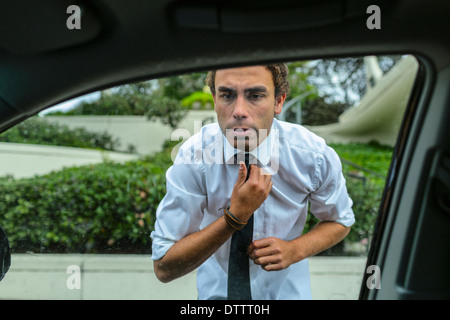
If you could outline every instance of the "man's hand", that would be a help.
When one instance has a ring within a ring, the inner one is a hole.
[[[314,255],[333,246],[344,239],[350,231],[350,227],[346,227],[337,222],[327,221],[322,221],[318,223],[308,232],[295,239],[288,241],[273,237],[265,238],[253,241],[249,246],[247,250],[249,257],[255,264],[260,265],[265,271],[275,271],[282,270],[288,267],[292,264]]]
[[[242,161],[240,165],[238,177],[232,192],[230,203],[230,210],[235,216],[244,221],[247,221],[257,208],[258,209],[268,196],[273,185],[270,175],[264,173],[262,168],[260,168],[255,165],[251,165],[250,175],[247,181],[245,180],[247,175],[247,170],[244,163]]]
[[[250,258],[255,264],[260,265],[265,271],[277,271],[285,269],[295,262],[294,258],[295,254],[295,248],[291,242],[282,240],[274,237],[271,237],[253,241],[248,248],[247,252]]]

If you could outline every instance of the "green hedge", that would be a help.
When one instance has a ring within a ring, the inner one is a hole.
[[[102,133],[91,132],[83,128],[77,128],[71,129],[67,126],[49,122],[48,120],[36,116],[26,120],[4,132],[0,134],[0,142],[8,142],[34,144],[75,147],[93,149],[109,150],[114,151],[120,146],[119,140],[114,138],[106,132]]]
[[[90,252],[95,253],[149,251],[149,234],[154,224],[156,207],[165,192],[164,164],[167,160],[153,159],[130,162],[126,164],[108,163],[66,169],[39,177],[17,180],[6,178],[0,179],[0,221],[9,238],[13,252],[33,251],[38,252]]]
[[[353,208],[356,218],[355,224],[347,239],[349,241],[359,241],[371,238],[378,212],[384,188],[392,157],[393,149],[392,147],[380,145],[376,142],[371,142],[367,144],[359,144],[331,145],[341,157],[367,169],[363,172],[348,164],[343,163],[343,171],[346,178],[348,191],[354,203]]]
[[[101,164],[66,169],[43,176],[26,179],[15,180],[10,178],[0,178],[0,221],[9,238],[13,252],[33,251],[38,252],[134,253],[149,252],[151,243],[149,236],[154,226],[156,208],[165,193],[165,171],[171,164],[169,142],[166,151],[149,158],[124,164],[108,162]],[[357,171],[351,166],[344,163],[343,168],[348,190],[354,202],[356,222],[345,241],[363,241],[370,238],[377,214],[383,188],[382,179],[370,173]],[[385,162],[377,168],[371,168],[382,174],[386,174],[385,169],[389,165],[391,150],[376,146],[356,145],[340,145],[335,147],[339,154],[345,154],[346,150],[352,150],[352,161],[361,166],[368,166],[376,161]],[[310,215],[306,225],[306,232],[317,222]]]

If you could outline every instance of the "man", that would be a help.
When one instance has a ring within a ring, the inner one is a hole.
[[[167,193],[157,210],[157,219],[152,237],[153,241],[152,254],[156,276],[164,283],[184,275],[198,268],[197,279],[199,299],[230,299],[230,279],[241,271],[249,274],[249,289],[252,293],[244,299],[311,299],[307,258],[338,243],[347,235],[354,220],[352,202],[347,193],[339,159],[335,152],[325,144],[323,140],[301,126],[276,120],[273,116],[280,113],[289,90],[286,64],[267,65],[217,70],[208,74],[207,81],[213,95],[218,123],[205,126],[195,135],[183,144],[175,164],[167,171]],[[231,262],[236,254],[232,248],[232,239],[248,222],[252,223],[250,244],[246,245],[246,253],[250,262],[247,270],[232,271]],[[309,204],[311,212],[321,221],[310,231],[302,235]],[[248,168],[236,159],[243,151],[252,154],[252,164]],[[241,286],[237,291],[245,291],[244,280],[239,280]],[[246,181],[248,169],[250,174]]]

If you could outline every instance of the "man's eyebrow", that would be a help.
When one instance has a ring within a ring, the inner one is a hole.
[[[236,92],[236,90],[228,87],[223,86],[219,86],[217,90],[217,91],[222,92]]]
[[[268,91],[266,87],[264,86],[256,86],[254,87],[247,88],[243,91],[246,93],[262,92],[266,92]],[[235,92],[238,91],[232,88],[223,86],[219,86],[217,90],[220,92]]]
[[[257,86],[249,88],[248,88],[244,90],[247,93],[252,93],[261,92],[263,93],[268,91],[266,87],[264,86]]]

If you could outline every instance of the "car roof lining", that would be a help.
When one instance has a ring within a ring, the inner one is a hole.
[[[428,32],[422,26],[431,23],[446,25],[445,14],[450,5],[444,2],[423,9],[416,0],[393,1],[395,5],[383,10],[382,30],[368,30],[365,26],[367,15],[353,16],[333,22],[272,32],[211,30],[187,27],[174,18],[173,8],[180,2],[166,1],[155,2],[140,0],[130,7],[128,0],[96,0],[89,3],[92,8],[92,19],[99,23],[93,25],[93,31],[85,30],[92,35],[77,43],[43,52],[13,52],[0,46],[0,104],[2,119],[0,130],[25,115],[30,116],[50,106],[81,95],[120,84],[175,74],[227,66],[261,63],[272,61],[289,61],[302,59],[379,54],[409,53],[429,58],[437,68],[449,64],[448,58],[449,47],[444,34],[430,32],[418,40],[413,34]],[[419,24],[413,20],[416,12],[423,14]],[[289,9],[293,1],[283,0],[284,7]],[[42,5],[54,5],[55,0],[45,0]],[[311,5],[311,1],[300,1],[300,5]],[[347,8],[355,1],[344,1]],[[395,15],[398,10],[409,14]],[[333,1],[317,1],[322,5]],[[370,1],[361,1],[365,5]],[[350,32],[353,37],[346,37]],[[435,11],[441,5],[440,11]]]

